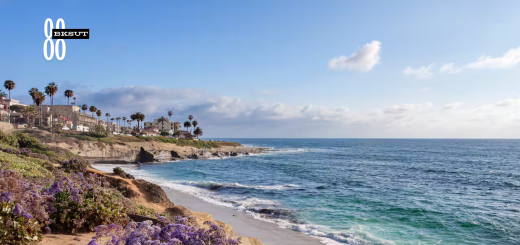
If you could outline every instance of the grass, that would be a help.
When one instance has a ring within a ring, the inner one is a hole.
[[[198,141],[194,140],[180,139],[161,137],[138,137],[141,139],[148,141],[159,141],[159,142],[175,144],[179,146],[189,146],[197,148],[217,148],[223,146],[241,146],[241,144],[234,142],[209,141],[204,141],[200,140]]]
[[[45,178],[52,177],[52,173],[42,166],[44,166],[51,163],[41,159],[32,158],[28,157],[20,156],[3,152],[0,152],[0,165],[2,169],[6,169],[13,170],[19,173],[25,177],[34,177]]]
[[[75,138],[79,140],[86,141],[98,142],[99,139],[98,138],[85,135],[79,135],[67,134],[69,135],[65,135],[63,136]]]

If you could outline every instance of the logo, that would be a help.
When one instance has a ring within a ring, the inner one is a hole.
[[[66,45],[64,39],[89,39],[89,29],[65,29],[65,21],[60,17],[56,23],[56,30],[54,27],[52,19],[47,18],[44,25],[44,31],[46,38],[43,46],[43,50],[44,56],[47,60],[51,60],[54,56],[55,53],[58,60],[64,60],[66,53]],[[50,41],[50,54],[48,54],[47,49]],[[55,44],[52,39],[57,39]]]

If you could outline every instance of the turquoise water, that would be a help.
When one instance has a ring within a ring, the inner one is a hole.
[[[244,211],[258,218],[274,222],[285,228],[292,229],[317,237],[330,244],[520,244],[520,140],[417,140],[367,139],[226,139],[253,146],[270,147],[281,151],[259,155],[210,160],[192,160],[137,166],[124,165],[123,168],[140,178],[148,179],[167,187],[195,195],[206,201]],[[98,165],[100,169],[109,170],[115,165]]]

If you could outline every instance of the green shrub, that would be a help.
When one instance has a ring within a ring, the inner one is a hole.
[[[2,131],[0,131],[0,142],[11,146],[17,148],[19,147],[18,140],[16,136],[8,134],[6,134]]]
[[[76,158],[70,158],[69,160],[61,162],[60,164],[62,169],[66,172],[69,173],[84,173],[89,165],[90,165],[88,161]]]
[[[133,209],[133,203],[127,198],[123,197],[121,193],[115,189],[110,187],[110,185],[105,179],[94,174],[91,174],[85,177],[81,174],[72,174],[55,183],[47,192],[53,194],[56,199],[53,203],[56,210],[49,217],[54,220],[51,228],[56,231],[76,232],[91,231],[95,226],[113,223],[120,225],[124,225],[129,222],[126,212]]]
[[[122,173],[125,173],[124,170],[119,167],[117,167],[113,169],[113,172],[118,175]]]
[[[169,219],[170,218],[170,214],[165,212],[161,214],[157,213],[154,209],[146,207],[142,205],[138,204],[134,204],[134,208],[133,209],[128,211],[128,213],[133,214],[144,216],[152,218],[158,218],[160,215]]]
[[[41,159],[28,157],[20,155],[11,154],[4,152],[0,152],[0,169],[5,170],[9,169],[15,171],[19,173],[25,177],[32,177],[47,178],[52,176],[51,172],[44,167],[52,166],[53,165],[49,162]]]
[[[11,202],[0,200],[0,244],[29,244],[33,242],[37,241],[41,239],[40,229],[38,221],[34,220],[31,216],[22,211],[23,208],[18,204]]]

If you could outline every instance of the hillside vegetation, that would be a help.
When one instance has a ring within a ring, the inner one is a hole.
[[[210,221],[201,226],[190,217],[172,216],[188,214],[189,212],[175,206],[167,198],[163,190],[158,186],[142,180],[133,180],[131,175],[125,174],[116,169],[117,176],[106,175],[89,168],[91,164],[67,150],[42,144],[39,140],[22,131],[10,135],[0,131],[0,244],[35,244],[42,239],[42,233],[62,233],[95,232],[94,239],[88,244],[119,244],[123,245],[146,244],[182,244],[186,245],[205,244],[218,244],[225,245],[238,244],[238,240],[232,239],[223,228]],[[169,208],[170,212],[162,212],[150,207],[150,203],[136,202],[149,195],[154,207],[158,205]],[[145,141],[154,139],[142,139],[133,137],[128,139]],[[158,224],[154,225],[149,219],[154,219]],[[70,138],[59,135],[59,139]],[[96,140],[118,140],[109,138]],[[138,217],[138,223],[132,217]],[[144,193],[140,193],[142,187]],[[146,217],[134,215],[146,215]]]
[[[74,139],[79,141],[96,142],[101,142],[109,144],[117,144],[124,145],[129,142],[159,142],[173,144],[180,146],[189,146],[197,148],[217,148],[225,146],[242,146],[241,144],[234,142],[230,142],[207,140],[194,140],[170,138],[158,136],[158,137],[129,136],[114,135],[104,136],[95,135],[95,134],[90,135],[87,133],[83,134],[67,133],[63,133],[59,135],[55,135],[53,139],[50,134],[47,134],[40,131],[23,131],[35,137],[41,141],[47,143],[51,142],[58,143],[67,143],[69,144],[74,143]]]

